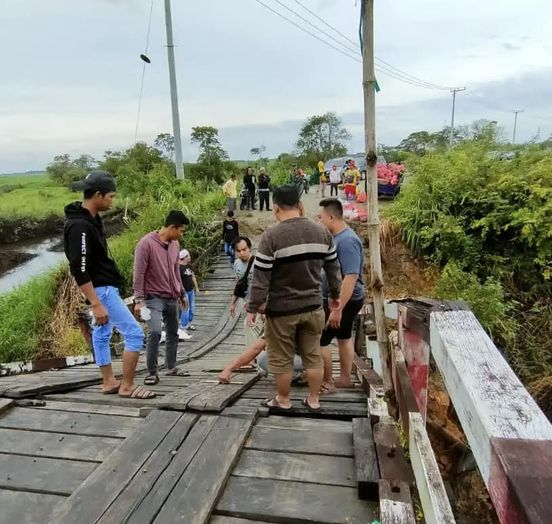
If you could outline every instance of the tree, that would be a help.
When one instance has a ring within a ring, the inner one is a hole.
[[[174,160],[175,146],[175,141],[173,136],[169,133],[162,133],[157,136],[154,142],[154,147],[158,149],[168,160],[172,161]]]
[[[262,158],[265,151],[266,151],[266,147],[265,145],[261,145],[257,147],[255,147],[250,149],[250,154],[253,156],[257,156],[259,164],[262,162]]]
[[[91,170],[97,166],[97,162],[91,155],[83,154],[75,159],[71,159],[70,155],[65,154],[55,156],[52,162],[47,166],[46,170],[50,178],[60,184],[67,185],[69,186],[72,182],[80,180]]]
[[[302,157],[303,161],[311,166],[315,166],[318,161],[346,155],[347,151],[346,142],[351,139],[351,135],[346,128],[342,127],[342,123],[338,116],[333,112],[329,112],[323,115],[316,115],[308,118],[300,131],[296,146],[298,154]]]
[[[202,176],[209,182],[221,183],[224,178],[224,162],[229,159],[228,153],[223,148],[219,140],[217,128],[210,126],[197,126],[192,128],[191,139],[192,143],[199,143],[198,169],[196,170],[198,175]]]

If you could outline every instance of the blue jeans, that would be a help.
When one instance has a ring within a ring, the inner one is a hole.
[[[235,252],[234,245],[230,243],[224,242],[224,250],[226,254],[230,257],[230,263],[233,264],[235,260]]]
[[[105,366],[111,364],[111,355],[110,344],[113,328],[114,327],[120,332],[124,339],[125,350],[129,351],[138,352],[142,349],[144,340],[143,330],[122,299],[117,288],[110,286],[104,286],[100,287],[96,287],[95,291],[101,303],[106,308],[109,318],[108,323],[101,325],[94,324],[92,328],[92,343],[97,366]]]
[[[188,327],[191,323],[194,317],[195,307],[195,292],[193,289],[190,291],[186,291],[186,295],[188,304],[188,309],[182,312],[180,318],[180,325],[184,328]]]

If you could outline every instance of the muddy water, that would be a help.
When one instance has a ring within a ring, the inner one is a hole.
[[[11,246],[33,255],[33,258],[5,273],[0,278],[0,295],[9,292],[26,282],[33,277],[43,273],[60,263],[64,258],[64,253],[61,251],[52,251],[52,249],[59,245],[60,239],[56,237],[38,243],[30,244],[17,243]]]

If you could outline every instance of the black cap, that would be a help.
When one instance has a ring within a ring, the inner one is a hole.
[[[108,172],[100,170],[93,170],[83,180],[74,184],[73,187],[79,190],[84,190],[99,191],[103,193],[112,192],[116,192],[116,185],[113,176]]]
[[[297,186],[294,184],[286,184],[278,187],[274,189],[273,194],[273,202],[277,205],[284,206],[293,207],[298,205],[300,201],[300,195]]]

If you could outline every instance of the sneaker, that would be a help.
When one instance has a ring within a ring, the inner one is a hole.
[[[194,325],[190,324],[184,329],[187,330],[192,331],[196,331],[196,327]]]
[[[160,343],[164,343],[166,340],[166,332],[164,331],[162,331],[160,339]]]
[[[180,340],[185,340],[183,341],[189,340],[192,338],[192,334],[191,336],[187,331],[183,329],[179,329],[178,332],[179,341]]]

